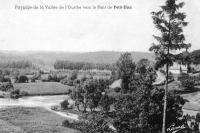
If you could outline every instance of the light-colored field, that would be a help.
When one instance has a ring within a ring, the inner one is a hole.
[[[62,120],[63,122],[66,118],[60,116],[54,113],[48,111],[42,108],[33,108],[15,107],[11,107],[13,108],[8,108],[0,109],[0,133],[75,133],[76,131],[72,129],[66,128],[62,126]]]
[[[4,98],[0,98],[0,108],[15,107],[40,107],[45,109],[51,112],[66,118],[67,119],[79,120],[78,119],[78,115],[66,112],[57,111],[51,110],[51,107],[54,106],[59,106],[62,101],[66,99],[68,99],[68,100],[70,104],[74,104],[74,101],[70,99],[68,95],[54,95],[52,96],[32,96],[24,97],[17,99]]]
[[[183,107],[183,110],[184,114],[188,114],[192,116],[196,116],[197,113],[200,112],[200,93],[199,91],[197,92],[187,94],[183,94],[182,96],[183,98],[188,100],[188,103],[187,101]]]
[[[71,90],[72,88],[72,87],[65,85],[62,84],[57,82],[39,82],[37,83],[14,83],[14,87],[15,89],[19,89],[20,91],[24,91],[28,92],[29,95],[55,95],[64,94],[68,94],[70,88]]]

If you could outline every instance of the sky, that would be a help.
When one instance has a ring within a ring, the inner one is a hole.
[[[158,10],[165,0],[0,0],[0,50],[29,51],[57,51],[80,52],[103,51],[139,51],[148,52],[149,48],[154,41],[152,35],[157,33],[154,27],[150,13],[150,12]],[[188,27],[184,30],[187,42],[192,44],[191,50],[200,49],[200,0],[183,0],[186,4],[183,10],[187,15],[187,20],[189,23]],[[35,6],[33,5],[40,6],[50,5],[58,6],[62,5],[63,6],[67,5],[76,6],[99,6],[97,5],[112,6],[125,5],[132,6],[132,9],[109,9],[67,9],[63,10],[55,9],[20,10],[15,7],[24,6]]]

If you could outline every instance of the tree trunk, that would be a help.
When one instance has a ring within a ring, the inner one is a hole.
[[[162,133],[166,133],[166,116],[167,104],[167,100],[168,86],[168,77],[169,73],[168,75],[169,67],[169,66],[167,63],[166,68],[166,76],[165,89],[164,102],[163,115],[163,122]]]
[[[182,68],[180,63],[180,73],[182,73]]]
[[[80,111],[79,104],[78,106],[77,104],[77,108],[80,113]]]

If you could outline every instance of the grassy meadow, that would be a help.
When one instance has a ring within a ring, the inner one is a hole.
[[[0,109],[0,133],[75,133],[76,131],[72,129],[67,128],[62,126],[62,122],[67,118],[64,118],[58,115],[48,111],[42,108],[33,108],[15,107],[11,107],[13,108],[8,108]]]
[[[15,83],[13,84],[15,89],[19,89],[20,91],[24,91],[28,93],[28,94],[32,96],[35,95],[52,95],[67,94],[69,93],[69,89],[72,89],[72,87],[65,85],[62,84],[57,82],[38,82],[34,83]]]

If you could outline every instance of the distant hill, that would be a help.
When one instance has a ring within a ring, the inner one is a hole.
[[[75,62],[80,62],[99,63],[115,63],[122,53],[123,52],[108,51],[90,52],[81,53],[75,52],[25,52],[7,51],[0,51],[0,62],[4,62],[16,60],[26,60],[31,61],[36,64],[46,66],[53,66],[54,62],[57,60],[67,60]],[[131,52],[132,54],[133,60],[136,62],[143,58],[146,58],[153,62],[154,58],[152,53],[140,52]]]

